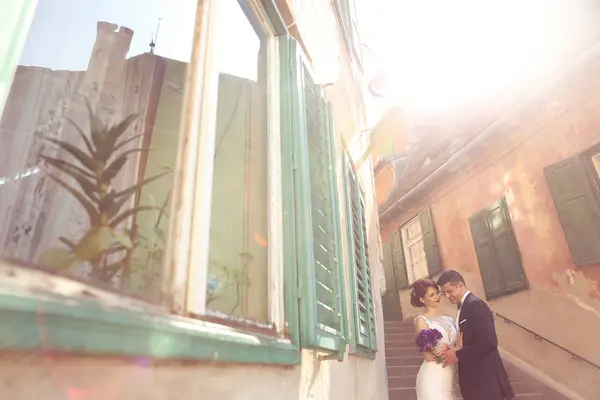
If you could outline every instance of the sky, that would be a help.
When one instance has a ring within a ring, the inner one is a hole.
[[[39,0],[34,18],[20,62],[21,65],[44,67],[57,70],[86,70],[96,37],[96,26],[98,21],[105,21],[129,28],[135,32],[127,58],[150,51],[151,39],[156,35],[157,27],[160,20],[155,51],[157,55],[184,62],[189,62],[191,57],[197,0]],[[236,0],[219,0],[215,28],[217,40],[216,50],[219,62],[218,71],[256,80],[257,54],[260,44],[258,37],[243,13]]]

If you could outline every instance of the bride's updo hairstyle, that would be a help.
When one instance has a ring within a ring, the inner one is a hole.
[[[425,295],[430,287],[432,287],[437,291],[439,291],[439,287],[437,283],[430,279],[419,279],[413,283],[412,287],[412,291],[410,297],[410,301],[411,305],[417,308],[424,307],[425,305],[420,299],[425,297]]]

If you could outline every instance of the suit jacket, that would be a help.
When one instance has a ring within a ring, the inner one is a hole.
[[[497,347],[498,343],[493,314],[485,302],[471,293],[465,299],[461,308],[458,324],[460,331],[463,335],[463,348],[457,351],[459,381],[460,387],[464,400],[498,400],[511,399],[515,397]]]

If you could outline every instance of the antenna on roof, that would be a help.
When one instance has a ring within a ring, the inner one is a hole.
[[[155,37],[151,37],[151,41],[149,45],[150,47],[150,54],[154,54],[157,41],[158,37],[161,19],[160,17],[158,20],[156,32],[154,36]]]

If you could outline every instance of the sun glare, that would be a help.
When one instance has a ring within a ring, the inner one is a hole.
[[[391,79],[386,83],[385,94],[392,101],[420,108],[442,108],[459,104],[484,100],[505,92],[522,89],[525,84],[541,78],[562,62],[561,58],[584,25],[581,21],[581,7],[571,7],[579,0],[515,0],[493,1],[480,0],[432,1],[399,1],[384,2],[388,17],[392,19],[387,25],[394,29],[386,29],[385,42],[378,46],[383,53],[389,68]]]

